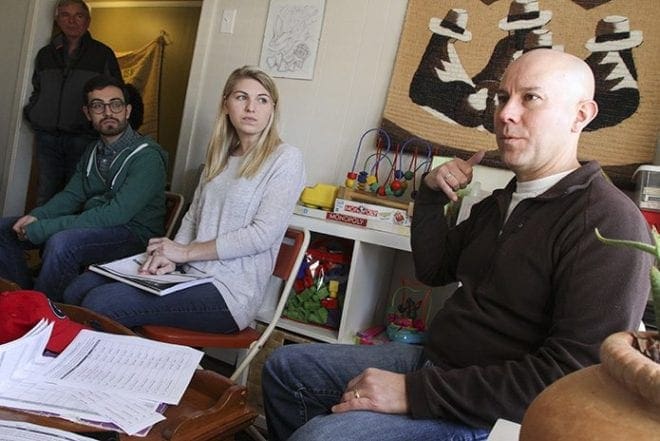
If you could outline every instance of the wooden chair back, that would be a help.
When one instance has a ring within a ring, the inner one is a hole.
[[[169,191],[165,191],[166,200],[165,237],[173,238],[175,232],[180,220],[184,206],[185,201],[183,195]]]

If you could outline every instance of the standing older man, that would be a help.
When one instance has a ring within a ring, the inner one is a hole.
[[[83,114],[82,89],[87,80],[100,74],[109,75],[121,81],[122,75],[115,55],[109,47],[93,39],[88,31],[91,19],[88,6],[81,0],[59,0],[55,9],[55,21],[61,32],[56,35],[50,43],[38,52],[32,81],[33,91],[23,113],[34,130],[36,143],[36,156],[39,173],[38,180],[37,205],[41,205],[62,189],[73,174],[77,163],[88,144],[98,137]]]
[[[596,162],[578,163],[577,152],[580,133],[598,112],[593,98],[594,77],[586,64],[574,56],[547,49],[536,49],[521,56],[508,67],[499,85],[494,121],[501,158],[515,174],[515,179],[472,208],[471,217],[454,228],[448,228],[442,207],[472,179],[472,168],[484,155],[479,152],[466,161],[457,158],[427,173],[416,199],[411,238],[417,277],[431,286],[460,281],[461,285],[431,322],[425,347],[395,344],[367,347],[336,345],[288,345],[275,352],[264,368],[262,384],[271,440],[341,439],[346,440],[484,440],[498,416],[519,422],[528,404],[549,384],[570,372],[598,362],[599,344],[612,332],[638,327],[649,291],[648,273],[653,261],[643,253],[604,246],[594,237],[595,226],[611,237],[649,241],[648,227],[634,204],[608,181]]]
[[[52,197],[47,203],[21,218],[0,218],[0,276],[16,282],[24,288],[32,288],[32,278],[23,255],[23,250],[42,247],[42,266],[33,288],[45,293],[53,300],[60,301],[62,292],[87,264],[116,259],[141,252],[150,238],[164,235],[166,164],[166,152],[152,140],[135,132],[128,123],[131,110],[126,89],[120,81],[111,77],[97,76],[86,83],[82,93],[85,98],[84,113],[100,135],[100,139],[88,147],[78,165],[75,173],[63,191]]]

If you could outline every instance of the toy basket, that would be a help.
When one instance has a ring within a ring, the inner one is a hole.
[[[387,334],[390,340],[403,343],[414,344],[423,344],[426,338],[427,323],[431,300],[431,288],[420,284],[407,285],[405,281],[401,285],[392,295],[391,305],[388,309],[387,318]]]
[[[319,235],[310,245],[300,266],[294,286],[283,312],[283,316],[293,320],[325,327],[332,329],[337,329],[340,323],[346,284],[349,270],[352,251],[352,243],[345,239],[328,236]]]

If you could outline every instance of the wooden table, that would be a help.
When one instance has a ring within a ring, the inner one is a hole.
[[[136,440],[151,441],[207,441],[232,440],[236,433],[250,426],[258,414],[247,405],[247,388],[232,382],[227,378],[215,372],[207,370],[196,370],[192,379],[178,406],[169,406],[165,412],[166,419],[156,424],[146,437],[129,436],[124,433],[119,437],[123,441]],[[91,427],[55,417],[41,416],[6,408],[0,408],[0,419],[23,421],[75,432],[89,432],[97,430]],[[58,305],[73,320],[86,324],[98,330],[122,334],[133,334],[130,330],[111,320],[83,308],[67,305]]]

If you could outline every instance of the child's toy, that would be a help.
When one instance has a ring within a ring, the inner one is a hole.
[[[335,200],[334,212],[356,216],[362,218],[389,222],[393,224],[409,226],[411,222],[411,218],[412,210],[409,203],[405,203],[401,201],[392,201],[388,205],[368,203],[363,199],[371,200],[375,197],[363,198],[358,195],[357,199],[349,200],[339,197]],[[346,196],[344,189],[341,189],[337,196]]]
[[[391,150],[391,140],[386,131],[380,128],[375,128],[366,131],[360,138],[351,171],[347,173],[347,178],[345,182],[345,187],[350,190],[374,193],[380,197],[402,197],[408,188],[408,181],[412,181],[412,188],[411,197],[414,198],[416,191],[415,179],[417,170],[423,166],[428,170],[431,164],[432,147],[430,143],[418,138],[412,138],[405,141],[400,149],[396,147],[393,152],[393,160],[388,155]],[[369,155],[365,161],[363,170],[358,172],[355,169],[362,143],[366,135],[377,130],[378,136],[376,140],[376,153]],[[406,147],[413,142],[421,142],[427,147],[427,160],[417,167],[417,150],[413,151],[408,169],[404,171],[403,158]],[[379,180],[379,165],[382,160],[389,162],[390,168],[385,180]],[[368,170],[368,162],[375,157],[374,164]],[[386,149],[383,153],[383,138],[386,142]]]
[[[339,292],[339,284],[338,280],[330,280],[328,284],[328,289],[329,295],[321,301],[321,306],[329,313],[325,320],[325,324],[335,324],[338,328],[340,315],[338,292]]]
[[[424,343],[426,336],[426,324],[429,308],[431,288],[420,285],[416,287],[408,286],[404,285],[397,289],[392,296],[392,302],[387,315],[387,335],[391,340],[403,343],[417,344]]]
[[[394,178],[400,181],[402,176],[406,181],[412,181],[412,190],[410,194],[412,200],[414,199],[417,193],[416,184],[416,180],[417,172],[420,168],[425,167],[424,173],[430,171],[432,160],[432,145],[427,141],[414,137],[405,141],[401,149],[401,159],[406,148],[411,142],[420,142],[426,146],[427,152],[426,160],[417,165],[417,161],[418,153],[415,149],[412,154],[412,158],[409,164],[407,171],[403,172],[402,160],[400,159],[400,165],[399,169],[395,171]],[[390,185],[393,186],[395,181]]]
[[[349,270],[351,249],[351,242],[340,238],[321,237],[311,244],[302,263],[292,292],[284,309],[283,316],[298,321],[320,325],[335,329],[339,327],[343,297],[343,291]]]
[[[391,140],[388,133],[384,129],[378,128],[374,128],[368,130],[361,136],[351,169],[347,174],[347,178],[344,185],[348,188],[356,188],[357,183],[363,184],[361,189],[366,190],[366,185],[369,175],[364,169],[361,173],[356,172],[356,165],[362,143],[367,134],[376,131],[382,138],[378,137],[376,141],[377,149],[379,152],[381,148],[381,139],[385,139],[387,146],[386,154],[390,151],[391,145]],[[368,180],[373,184],[373,177]]]
[[[304,188],[300,197],[300,201],[307,207],[318,208],[328,211],[333,209],[338,190],[337,186],[326,184],[317,184],[312,187],[306,187]]]
[[[386,327],[382,325],[377,325],[356,333],[356,343],[366,345],[373,345],[385,343],[390,341],[385,332]]]

